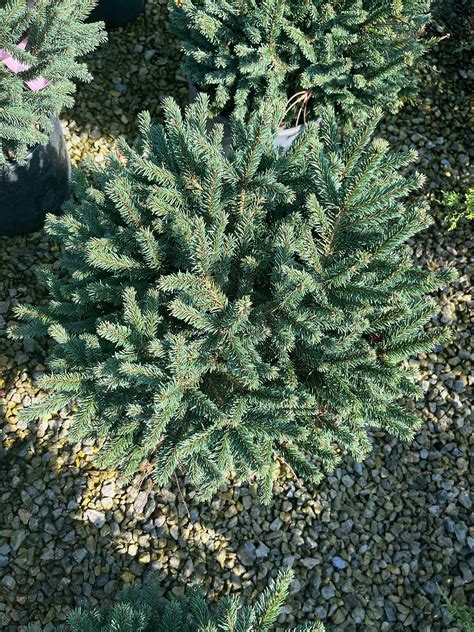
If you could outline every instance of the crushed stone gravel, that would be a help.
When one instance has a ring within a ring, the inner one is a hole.
[[[405,445],[382,433],[373,433],[373,452],[362,465],[348,459],[318,487],[306,485],[283,470],[271,506],[259,506],[253,486],[225,486],[210,503],[199,503],[185,478],[159,490],[138,479],[126,487],[113,473],[100,472],[90,463],[96,448],[93,444],[64,445],[69,428],[68,411],[34,424],[19,422],[18,411],[40,395],[36,381],[43,372],[46,349],[34,341],[12,342],[5,335],[15,305],[46,300],[33,272],[38,263],[56,268],[58,249],[43,233],[0,240],[0,630],[20,630],[34,622],[47,631],[64,621],[71,607],[108,603],[122,587],[152,570],[160,572],[165,593],[180,594],[188,583],[199,584],[210,598],[222,593],[237,591],[246,599],[255,596],[282,565],[295,570],[290,599],[279,620],[281,626],[321,618],[329,632],[378,632],[412,630],[418,632],[458,632],[442,604],[439,586],[461,603],[474,601],[474,526],[472,520],[473,446],[472,413],[472,255],[474,242],[471,224],[464,220],[454,232],[447,232],[439,202],[442,190],[466,191],[471,178],[472,146],[468,137],[470,68],[443,65],[445,52],[438,52],[423,75],[419,102],[384,120],[380,131],[396,148],[418,147],[419,169],[428,175],[423,196],[436,212],[436,224],[412,241],[413,253],[419,264],[437,267],[455,265],[460,280],[440,294],[439,324],[454,329],[451,343],[411,361],[420,366],[424,398],[415,404],[424,423],[413,444]],[[62,120],[74,164],[89,156],[101,161],[119,134],[134,139],[136,114],[144,108],[160,119],[160,97],[170,94],[184,104],[188,92],[179,67],[179,52],[166,27],[166,0],[148,2],[146,13],[130,26],[111,33],[109,43],[89,57],[94,83],[78,87],[76,106]]]

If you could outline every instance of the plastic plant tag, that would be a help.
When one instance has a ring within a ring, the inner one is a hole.
[[[22,63],[13,57],[4,49],[0,49],[0,62],[2,63],[15,74],[18,74],[30,68],[27,64]],[[50,85],[47,80],[40,76],[31,80],[25,81],[25,85],[32,91],[39,91]],[[18,48],[24,50],[26,47],[28,41],[28,37],[26,37],[18,44]]]

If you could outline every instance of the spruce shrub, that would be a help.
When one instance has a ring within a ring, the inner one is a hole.
[[[92,0],[36,0],[32,3],[25,0],[0,0],[0,166],[10,160],[23,165],[28,152],[35,144],[46,144],[52,128],[51,116],[72,105],[75,88],[73,80],[89,81],[91,77],[85,65],[77,61],[77,57],[91,51],[106,38],[102,23],[89,24],[83,23],[96,3]]]
[[[416,78],[415,65],[430,43],[421,37],[429,18],[429,0],[337,0],[169,0],[172,31],[180,38],[185,56],[184,69],[199,88],[210,93],[213,114],[235,110],[239,113],[265,106],[265,95],[275,94],[288,100],[288,111],[284,117],[289,124],[298,124],[315,118],[326,105],[333,106],[346,117],[359,117],[375,106],[395,112],[403,101],[413,96]]]
[[[158,580],[153,577],[144,583],[143,588],[136,585],[127,588],[112,607],[88,611],[81,609],[75,611],[70,614],[66,625],[58,628],[58,632],[235,632],[270,632],[275,629],[275,624],[286,600],[293,575],[292,571],[280,571],[276,580],[271,580],[266,590],[259,596],[254,605],[243,606],[236,596],[220,598],[216,608],[211,609],[199,591],[191,590],[181,597],[174,598],[165,605],[161,599]],[[307,623],[292,629],[292,632],[324,632],[324,627],[319,623]],[[30,626],[26,632],[38,632],[37,628]]]
[[[207,499],[232,472],[239,481],[256,479],[263,499],[269,501],[279,462],[286,464],[305,479],[316,483],[336,465],[345,450],[360,460],[372,449],[366,430],[376,427],[408,440],[419,425],[418,416],[397,401],[418,394],[415,369],[404,362],[407,356],[429,351],[444,336],[422,330],[436,308],[427,293],[442,287],[453,276],[449,270],[431,271],[414,266],[406,240],[432,223],[425,204],[404,204],[403,197],[419,188],[424,179],[416,173],[399,173],[415,159],[415,152],[393,153],[384,140],[371,138],[381,113],[354,128],[338,126],[332,109],[322,113],[320,125],[309,125],[286,153],[273,146],[274,130],[281,111],[274,109],[246,120],[232,118],[232,141],[227,153],[222,148],[223,126],[207,131],[208,101],[203,96],[182,115],[174,100],[165,100],[165,126],[151,124],[148,113],[140,115],[141,143],[133,149],[122,140],[104,168],[93,164],[91,177],[76,173],[74,201],[68,203],[64,217],[48,216],[48,233],[62,244],[61,273],[45,270],[40,274],[52,297],[46,307],[22,306],[16,312],[24,322],[11,333],[17,337],[51,336],[55,342],[49,362],[52,373],[40,381],[49,394],[24,413],[28,421],[76,404],[72,439],[103,439],[97,461],[102,468],[118,468],[126,478],[150,463],[157,483],[166,484],[177,467],[186,472]]]

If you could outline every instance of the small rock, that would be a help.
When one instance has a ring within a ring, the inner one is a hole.
[[[231,518],[236,515],[238,514],[237,507],[234,505],[230,505],[226,510],[224,516],[227,519]]]
[[[180,560],[178,557],[174,556],[172,556],[169,561],[170,568],[177,569],[180,567]]]
[[[109,581],[109,576],[107,575],[99,575],[101,576],[97,577],[96,584],[98,587],[104,587]]]
[[[341,478],[343,484],[348,488],[352,487],[354,484],[354,479],[350,476],[347,474]]]
[[[438,591],[437,587],[435,583],[429,580],[424,585],[424,589],[426,593],[430,595],[434,595],[438,593]]]
[[[317,566],[319,563],[318,559],[308,557],[301,560],[301,564],[306,568],[310,570]]]
[[[338,556],[334,556],[331,560],[332,563],[334,567],[341,570],[346,568],[346,563],[342,558]]]
[[[103,527],[106,521],[105,515],[101,512],[93,509],[87,509],[84,513],[85,517],[95,526],[99,529]]]
[[[115,494],[115,482],[113,481],[107,482],[109,483],[104,484],[101,491],[102,491],[102,496],[105,497],[109,498],[113,498]]]
[[[267,557],[270,551],[269,547],[267,546],[262,542],[261,542],[255,551],[257,557],[260,558]]]
[[[137,514],[142,514],[146,504],[148,497],[148,492],[140,492],[135,500],[134,505],[134,509]]]
[[[365,617],[365,613],[364,609],[360,607],[357,607],[352,610],[351,611],[350,613],[355,623],[359,624],[363,623]]]
[[[16,581],[11,575],[7,575],[3,577],[2,582],[3,585],[10,590],[14,590],[16,586]]]
[[[86,558],[87,554],[87,550],[84,548],[77,550],[73,552],[73,557],[78,564],[81,564],[84,559]]]
[[[14,552],[18,551],[18,550],[25,540],[27,536],[27,532],[24,530],[16,530],[11,540],[11,547]]]
[[[326,600],[332,599],[335,595],[335,589],[333,585],[331,584],[326,584],[326,585],[322,587],[321,592],[322,597]]]
[[[465,542],[467,533],[467,528],[464,524],[460,523],[456,523],[454,526],[454,533],[456,537],[456,538],[461,544]]]
[[[458,497],[458,499],[459,503],[464,507],[469,510],[472,506],[472,503],[471,498],[469,493],[465,491],[461,491]]]
[[[159,528],[161,527],[165,524],[166,520],[166,515],[162,514],[160,514],[154,519],[154,523],[155,527]]]
[[[385,611],[385,615],[388,622],[392,623],[396,621],[396,611],[394,607],[392,606],[385,606],[384,611]]]
[[[244,507],[244,509],[248,511],[251,508],[252,504],[252,500],[251,496],[247,495],[242,498],[242,502]]]
[[[40,558],[43,561],[52,561],[54,558],[54,549],[52,548],[47,548],[42,554]]]
[[[251,566],[255,561],[257,556],[255,544],[248,542],[238,549],[237,556],[241,562],[245,566]]]
[[[283,558],[283,566],[288,568],[292,568],[294,565],[296,560],[295,556],[292,555],[288,555]]]
[[[338,608],[333,614],[331,617],[332,622],[335,624],[340,624],[344,622],[346,618],[346,616],[342,609]]]
[[[102,508],[105,510],[111,510],[113,507],[114,503],[112,498],[108,497],[104,497],[101,502]]]
[[[283,521],[278,517],[277,516],[270,524],[270,529],[273,531],[278,531],[281,527],[283,525]]]

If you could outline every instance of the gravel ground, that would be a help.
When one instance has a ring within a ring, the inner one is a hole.
[[[282,564],[295,569],[290,601],[280,620],[286,624],[321,618],[329,632],[376,632],[410,630],[418,632],[453,632],[457,630],[441,604],[438,585],[460,602],[474,601],[474,528],[472,520],[472,429],[469,404],[472,375],[471,319],[472,225],[464,221],[456,231],[447,233],[438,210],[437,223],[412,243],[418,263],[435,267],[451,264],[460,272],[459,282],[440,295],[442,325],[454,328],[451,343],[416,360],[421,369],[424,399],[416,404],[425,422],[414,443],[406,446],[381,433],[375,433],[372,455],[360,465],[347,458],[339,469],[318,487],[306,486],[284,471],[270,508],[258,506],[253,486],[228,486],[210,503],[198,503],[185,479],[154,492],[148,479],[124,487],[113,475],[96,470],[91,463],[94,445],[62,446],[68,433],[67,411],[47,421],[29,425],[18,423],[18,411],[39,393],[34,381],[44,371],[44,350],[36,342],[13,343],[4,336],[14,304],[44,300],[44,292],[36,285],[33,269],[38,262],[56,266],[57,249],[43,233],[17,238],[0,238],[0,405],[0,519],[0,630],[21,631],[26,623],[38,623],[47,631],[64,620],[71,606],[106,603],[122,586],[155,569],[161,573],[164,589],[179,594],[187,583],[199,583],[209,596],[237,590],[247,599],[262,589]],[[110,42],[91,58],[95,83],[79,88],[76,108],[63,119],[74,163],[91,154],[100,161],[119,132],[133,138],[135,113],[146,107],[159,119],[160,97],[169,92],[183,102],[186,90],[173,41],[166,32],[164,2],[149,2],[147,13],[132,26],[110,35]],[[467,136],[470,70],[461,64],[445,67],[435,61],[425,75],[419,102],[384,122],[383,133],[396,147],[416,145],[420,152],[420,168],[428,175],[424,195],[434,204],[444,190],[466,190],[470,171],[469,140]]]

